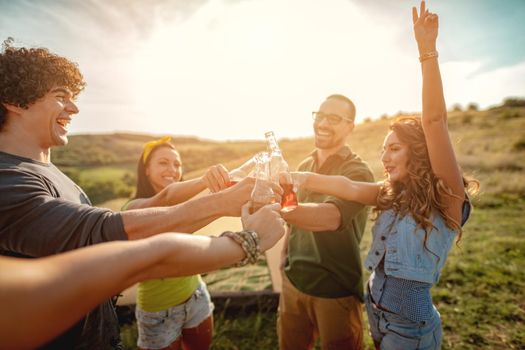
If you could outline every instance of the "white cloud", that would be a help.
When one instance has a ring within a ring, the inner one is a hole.
[[[464,106],[473,101],[483,108],[502,102],[503,98],[511,96],[518,96],[525,97],[525,62],[512,66],[500,68],[489,72],[473,75],[481,67],[481,62],[451,62],[443,65],[442,69],[444,77],[445,94],[450,106],[454,103],[459,103]]]

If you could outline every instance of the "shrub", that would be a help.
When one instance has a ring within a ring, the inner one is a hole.
[[[473,115],[468,113],[465,113],[462,118],[462,120],[461,118],[462,124],[468,125],[472,124],[472,121]]]
[[[479,108],[478,104],[472,102],[468,104],[467,109],[469,111],[478,111],[479,109]]]
[[[83,182],[77,184],[83,189],[90,199],[93,205],[97,205],[112,199],[130,197],[132,194],[134,189],[133,186],[128,185],[123,182],[122,179],[110,179],[112,180],[94,181],[90,180]]]
[[[503,102],[503,106],[510,107],[525,107],[525,99],[521,98],[505,98]]]
[[[80,180],[80,172],[78,169],[74,168],[69,168],[65,169],[61,169],[62,172],[74,182],[77,184],[79,184]]]
[[[513,144],[512,150],[515,151],[521,151],[525,150],[525,136],[521,136],[523,137],[517,141]]]
[[[454,104],[452,107],[452,111],[455,112],[461,112],[462,110],[462,108],[460,104],[458,103]]]
[[[518,118],[522,116],[521,115],[519,111],[515,110],[507,110],[502,114],[501,118],[505,120]]]

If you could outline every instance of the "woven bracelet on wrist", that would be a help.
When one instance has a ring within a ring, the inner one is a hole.
[[[421,55],[419,58],[420,62],[422,62],[429,59],[434,58],[438,58],[438,52],[436,51],[432,51]]]
[[[238,232],[226,231],[219,236],[224,236],[228,237],[233,240],[238,244],[239,244],[245,253],[246,257],[238,263],[234,264],[235,267],[243,266],[249,263],[252,264],[256,263],[257,260],[260,253],[259,241],[257,233],[253,231],[242,231]]]
[[[253,231],[244,230],[237,233],[244,239],[248,252],[250,256],[250,263],[255,263],[260,253],[259,241],[257,233]]]
[[[247,230],[244,230],[237,233],[244,239],[244,243],[249,260],[248,263],[255,264],[260,254],[259,240],[256,232]]]

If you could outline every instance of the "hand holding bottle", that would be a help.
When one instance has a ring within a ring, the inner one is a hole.
[[[270,156],[270,181],[281,186],[283,190],[283,194],[280,200],[283,212],[288,212],[294,210],[298,205],[296,193],[293,186],[293,183],[289,174],[289,170],[288,165],[283,156],[274,134],[272,131],[265,133]],[[281,177],[283,177],[283,181],[281,181]]]
[[[236,184],[243,179],[250,176],[254,176],[254,171],[256,162],[255,159],[258,155],[255,155],[247,161],[240,166],[234,169],[229,172],[229,179],[228,186],[232,186]]]
[[[202,181],[207,188],[213,193],[218,192],[228,187],[229,180],[230,182],[228,171],[225,166],[221,164],[217,164],[210,167],[202,177]]]
[[[272,183],[270,177],[270,158],[267,152],[261,152],[256,155],[255,160],[255,170],[254,174],[255,178],[255,184],[253,190],[251,194],[252,206],[252,212],[256,211],[263,206],[267,204],[274,203],[276,197],[272,187]]]
[[[260,241],[259,245],[262,252],[274,246],[285,233],[285,221],[280,217],[279,210],[281,209],[280,204],[275,203],[264,206],[252,214],[250,214],[250,208],[253,207],[252,203],[248,203],[242,207],[242,215],[241,219],[243,224],[243,229],[255,231],[258,235]]]

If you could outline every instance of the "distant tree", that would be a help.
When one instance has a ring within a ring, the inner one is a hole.
[[[452,111],[455,112],[461,112],[462,110],[462,108],[460,104],[458,103],[454,104],[452,107]]]
[[[382,114],[384,115],[381,115],[380,119],[383,120],[387,120],[388,119],[388,115],[386,114]]]
[[[12,37],[6,37],[8,38],[4,40],[2,44],[2,50],[4,50],[9,47],[13,45],[14,41],[14,38]]]
[[[525,107],[525,99],[521,98],[510,97],[503,100],[503,106],[510,107]]]
[[[479,109],[479,107],[477,103],[472,102],[468,104],[467,109],[469,111],[478,111]]]
[[[402,111],[398,111],[395,116],[396,118],[404,116],[407,116],[405,115],[409,114]]]
[[[370,123],[372,121],[371,117],[367,117],[363,119],[363,123]]]

